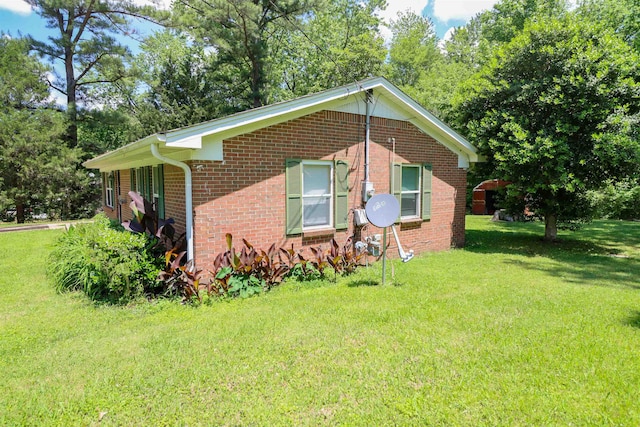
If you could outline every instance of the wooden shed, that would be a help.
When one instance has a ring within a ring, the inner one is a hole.
[[[493,179],[484,181],[473,188],[472,203],[472,214],[477,215],[493,215],[496,209],[495,198],[498,189],[502,188],[509,184],[510,182],[498,179]]]

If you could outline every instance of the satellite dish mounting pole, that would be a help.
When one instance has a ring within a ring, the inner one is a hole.
[[[387,228],[389,227],[384,227],[383,232],[383,244],[382,265],[382,285],[385,285],[386,275],[386,263],[387,241]]]

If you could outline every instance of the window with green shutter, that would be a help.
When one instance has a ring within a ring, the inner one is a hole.
[[[423,220],[429,220],[431,217],[431,204],[432,182],[432,177],[433,173],[431,164],[422,164],[422,203],[421,210],[422,208],[421,216]]]
[[[287,159],[286,164],[285,176],[286,184],[286,235],[302,233],[302,161],[298,159]]]
[[[329,161],[317,161],[294,159],[287,159],[285,177],[286,183],[286,231],[288,235],[327,228],[346,229],[348,225],[348,187],[349,169],[347,161],[339,160],[335,162]]]
[[[158,165],[152,167],[148,166],[135,169],[130,169],[130,189],[142,196],[147,200],[153,203],[154,207],[158,213],[160,219],[165,219],[164,177],[164,165]]]
[[[425,220],[430,219],[431,213],[431,191],[432,169],[431,164],[413,164],[393,163],[391,174],[391,186],[393,195],[396,197],[400,206],[400,215],[398,220],[420,218]]]
[[[339,230],[348,228],[348,211],[349,171],[349,167],[347,162],[343,160],[337,160],[335,163],[335,201],[334,205],[335,215],[335,228]]]

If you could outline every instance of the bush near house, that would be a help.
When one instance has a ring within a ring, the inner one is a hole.
[[[237,252],[230,234],[226,236],[228,250],[217,255],[214,263],[206,270],[196,269],[192,262],[186,262],[185,251],[181,251],[181,236],[174,242],[171,221],[159,223],[150,204],[140,197],[131,204],[141,207],[136,211],[136,220],[121,225],[112,223],[104,214],[96,216],[93,223],[72,227],[60,237],[50,257],[49,272],[57,291],[82,291],[92,300],[123,304],[144,296],[157,296],[180,297],[184,303],[202,302],[202,294],[217,298],[238,297],[244,298],[267,291],[289,278],[300,281],[311,280],[326,277],[327,272],[334,272],[334,281],[338,274],[346,275],[355,271],[364,255],[354,253],[350,238],[341,247],[334,239],[327,250],[320,247],[312,248],[313,255],[309,258],[293,248],[277,248],[274,243],[267,251],[256,248],[243,238],[243,246]]]
[[[156,294],[161,290],[156,280],[162,264],[160,259],[153,255],[151,249],[155,242],[143,234],[133,234],[114,227],[106,216],[98,214],[92,223],[73,226],[59,238],[49,258],[48,272],[57,290],[61,292],[70,291],[82,291],[94,300],[115,303],[125,303],[145,295]]]

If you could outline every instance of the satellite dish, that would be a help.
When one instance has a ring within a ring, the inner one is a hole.
[[[378,194],[368,200],[365,209],[368,220],[375,226],[383,228],[393,225],[398,218],[400,211],[400,206],[395,196],[388,194]]]

